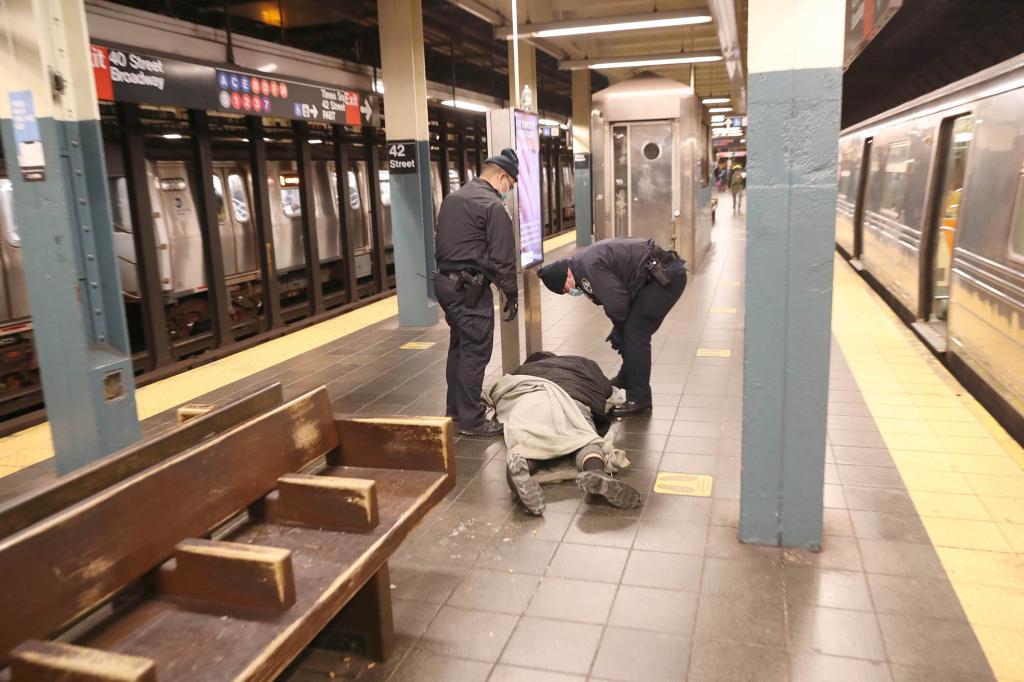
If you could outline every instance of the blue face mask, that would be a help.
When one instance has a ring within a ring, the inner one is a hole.
[[[508,198],[512,191],[513,187],[510,187],[509,189],[503,192],[499,191],[502,201],[507,201]]]
[[[569,289],[568,294],[571,296],[577,297],[583,295],[584,292],[580,289],[575,287]]]

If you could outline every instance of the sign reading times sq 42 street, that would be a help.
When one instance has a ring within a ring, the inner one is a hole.
[[[105,45],[93,44],[92,49],[93,72],[99,99],[174,106],[183,108],[230,112],[345,125],[379,125],[379,103],[375,96],[312,83],[279,78],[266,74],[231,70]]]

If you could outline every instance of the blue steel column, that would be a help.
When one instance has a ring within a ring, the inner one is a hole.
[[[748,206],[746,272],[746,310],[740,538],[745,542],[782,546],[818,548],[821,544],[832,291],[837,145],[840,117],[845,2],[841,0],[792,0],[781,5],[774,0],[751,0],[749,7]]]
[[[421,0],[379,0],[378,7],[384,93],[385,128],[387,140],[415,140],[417,160],[416,173],[390,174],[391,214],[400,326],[423,326],[436,324],[439,314],[431,280],[427,279],[434,270],[433,204],[430,175],[430,158],[422,11]]]
[[[591,80],[591,73],[589,69],[572,70],[572,120],[573,148],[576,246],[587,246],[593,242],[591,157],[591,139],[590,130],[592,105]]]
[[[4,85],[0,90],[0,128],[8,176],[14,185],[14,215],[19,228],[34,329],[34,338],[59,473],[66,473],[139,439],[131,359],[117,265],[97,101],[93,78],[84,8],[81,0],[30,0],[6,3],[0,25],[0,68],[4,74]],[[20,153],[31,147],[42,148],[43,167],[29,170],[30,154]]]

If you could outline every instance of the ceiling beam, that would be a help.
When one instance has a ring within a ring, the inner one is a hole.
[[[708,0],[708,7],[713,18],[717,30],[718,38],[730,82],[734,108],[740,112],[746,112],[746,78],[736,15],[735,0]]]
[[[453,5],[489,23],[493,26],[498,27],[505,25],[507,20],[503,15],[487,6],[478,0],[447,0]],[[546,40],[538,39],[530,39],[525,42],[528,42],[536,48],[557,59],[564,60],[570,56],[567,52]]]

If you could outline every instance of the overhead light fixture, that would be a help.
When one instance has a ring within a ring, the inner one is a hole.
[[[542,126],[555,127],[559,126],[561,122],[551,119],[547,118],[543,118],[538,120],[538,124]]]
[[[745,143],[746,142],[746,138],[742,138],[738,141],[741,143]]]
[[[707,12],[699,10],[681,10],[583,19],[519,25],[517,35],[521,38],[548,38],[599,33],[629,31],[710,23],[713,19]],[[501,39],[512,39],[513,26],[502,26],[495,29],[495,37]]]
[[[710,121],[711,119],[712,123],[719,122],[724,122],[726,118],[724,114],[715,114],[717,115],[712,115]]]
[[[702,103],[706,105],[711,104],[723,104],[728,103],[732,100],[727,97],[711,97],[702,99]]]
[[[614,58],[599,58],[575,60],[567,60],[559,62],[559,70],[576,70],[585,68],[594,69],[607,69],[701,63],[721,61],[723,58],[720,51],[697,51],[685,53],[676,53]]]
[[[489,111],[489,107],[480,104],[458,100],[454,100],[448,99],[441,102],[442,105],[459,109],[481,113]]]
[[[257,66],[257,70],[261,72],[267,72],[272,73],[278,71],[278,64],[271,62],[258,67]]]
[[[568,128],[568,124],[564,123],[560,123],[562,124],[559,124],[560,129],[565,130],[569,129]]]
[[[708,109],[709,113],[725,113],[734,111],[732,107],[713,107]]]
[[[714,127],[725,127],[727,123],[723,120],[721,121],[712,121],[711,126]]]
[[[372,91],[379,93],[384,93],[384,85],[382,79],[375,79],[372,84]]]
[[[324,140],[316,138],[312,138],[308,140],[308,144],[315,145],[322,144]]]
[[[167,133],[162,135],[163,138],[169,140],[178,140],[182,139],[183,135],[176,133]]]

